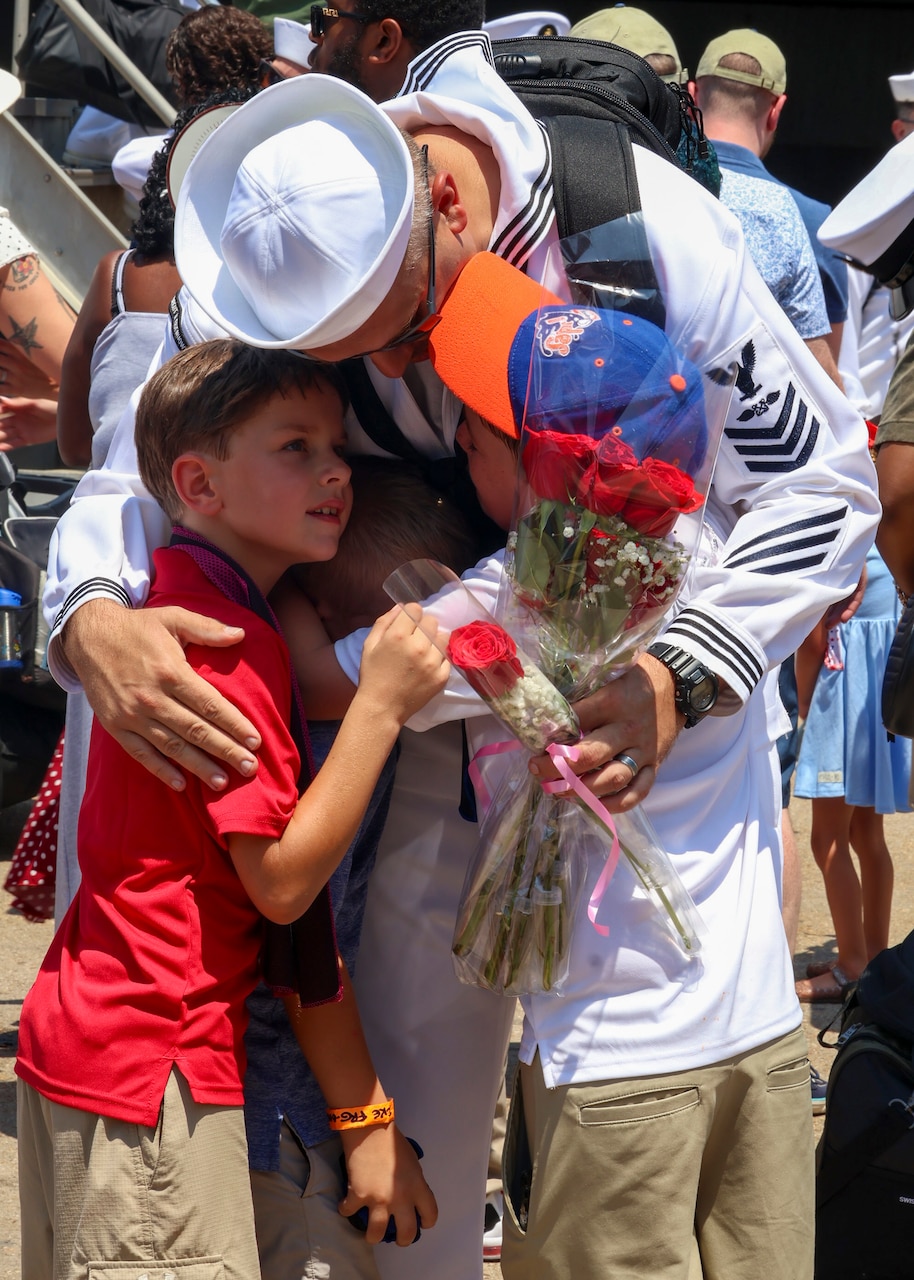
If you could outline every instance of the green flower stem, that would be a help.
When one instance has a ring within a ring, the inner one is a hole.
[[[619,838],[618,833],[613,833],[605,822],[577,797],[573,797],[574,801],[607,835],[611,839],[615,838],[619,841],[620,851],[625,857],[648,896],[658,898],[684,949],[688,954],[696,950],[694,938],[685,926],[663,887],[651,873],[649,867]]]

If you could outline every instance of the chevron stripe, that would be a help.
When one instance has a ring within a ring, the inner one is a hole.
[[[540,123],[546,149],[546,159],[542,168],[533,181],[527,202],[503,229],[490,247],[490,251],[514,265],[518,265],[524,261],[533,245],[537,243],[543,231],[553,217],[551,152],[548,137]]]
[[[818,420],[810,414],[804,401],[798,398],[792,383],[788,388],[779,416],[772,427],[725,428],[725,435],[731,440],[759,441],[777,438],[777,443],[761,445],[756,443],[734,444],[735,451],[745,458],[746,469],[752,472],[789,472],[797,469],[807,462],[815,446],[820,428]],[[794,407],[796,411],[794,423],[786,440],[782,437],[789,426]],[[802,440],[802,447],[798,452],[794,452]]]
[[[55,618],[54,626],[55,630],[62,624],[63,620],[91,595],[96,598],[101,594],[128,608],[132,607],[130,599],[125,590],[119,582],[101,577],[96,577],[83,582],[70,593]]]
[[[759,562],[818,546],[825,548],[812,563],[821,563],[826,557],[827,545],[833,542],[839,533],[848,509],[845,503],[838,508],[804,519],[757,536],[742,546],[731,551],[724,562],[728,568],[754,565],[757,572],[776,573],[799,567],[795,560],[777,567],[762,568]]]
[[[710,652],[715,654],[731,668],[750,693],[755,688],[765,671],[756,654],[744,644],[716,618],[708,615],[697,609],[686,608],[663,634],[664,641],[675,635],[699,644]]]
[[[455,53],[463,49],[477,47],[481,48],[486,61],[495,68],[490,37],[484,32],[462,32],[442,39],[416,58],[411,65],[408,77],[397,97],[402,97],[425,90],[444,62]]]

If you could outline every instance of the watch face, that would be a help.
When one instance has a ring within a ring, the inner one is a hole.
[[[713,707],[716,700],[716,696],[713,684],[706,676],[698,685],[691,690],[689,701],[691,708],[696,712],[704,712]]]

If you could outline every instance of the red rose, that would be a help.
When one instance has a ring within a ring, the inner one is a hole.
[[[600,440],[591,464],[582,480],[579,500],[589,510],[597,514],[619,514],[630,486],[626,477],[638,470],[637,458],[630,446],[608,433]]]
[[[470,686],[486,700],[497,698],[512,688],[524,673],[514,641],[506,631],[495,623],[477,621],[455,629],[450,636],[447,648],[447,657],[464,675]]]
[[[526,434],[523,450],[523,463],[525,472],[535,493],[542,499],[564,502],[578,501],[581,481],[593,460],[596,443],[586,436],[543,430]]]
[[[648,458],[639,466],[623,468],[603,467],[601,458],[598,473],[592,481],[589,505],[597,514],[614,514],[646,536],[662,537],[671,530],[680,514],[698,509],[704,502],[689,476],[679,468],[657,459]]]

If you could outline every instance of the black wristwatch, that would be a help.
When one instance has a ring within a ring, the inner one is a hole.
[[[675,705],[685,716],[685,728],[692,728],[713,708],[718,698],[719,684],[717,676],[691,655],[681,649],[664,642],[657,642],[649,647],[647,652],[666,666],[673,675],[675,687]]]

